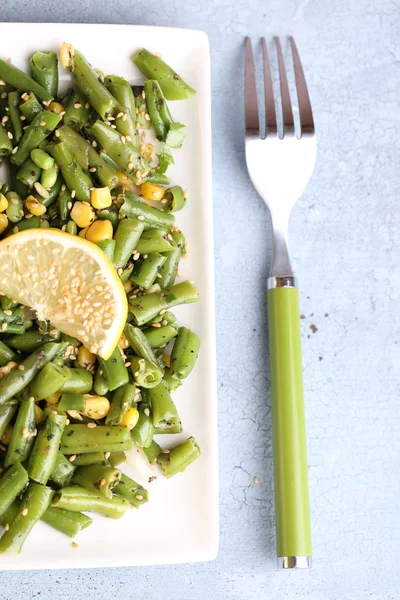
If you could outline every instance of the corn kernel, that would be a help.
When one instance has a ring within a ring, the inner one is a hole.
[[[43,419],[44,412],[41,407],[36,404],[35,405],[34,407],[35,411],[35,418],[36,424],[40,423]]]
[[[139,150],[140,153],[146,160],[150,160],[152,156],[154,150],[154,146],[151,144],[141,144]]]
[[[121,421],[120,426],[125,427],[126,427],[130,430],[134,428],[138,421],[139,417],[139,413],[137,409],[132,407],[127,410],[127,411]]]
[[[86,234],[89,228],[90,227],[85,227],[87,228],[83,228],[79,233],[78,236],[85,239],[86,238]]]
[[[0,234],[4,232],[8,225],[8,218],[4,213],[0,213]]]
[[[82,346],[81,345],[78,352],[77,361],[80,366],[85,369],[93,365],[96,359],[96,355],[89,351],[86,347]]]
[[[141,193],[142,197],[148,200],[158,201],[162,200],[165,194],[165,190],[162,186],[155,185],[149,182],[141,184]]]
[[[32,196],[28,196],[26,200],[25,201],[25,206],[27,209],[32,215],[39,216],[43,215],[46,211],[47,210],[45,206],[39,202],[36,198]]]
[[[95,214],[91,206],[83,203],[83,202],[78,201],[74,203],[74,204],[70,214],[71,218],[76,223],[78,227],[83,228],[89,227],[94,220]]]
[[[119,183],[123,185],[130,186],[133,184],[132,180],[123,173],[119,171],[116,172],[119,180]]]
[[[95,243],[106,240],[111,240],[113,237],[113,227],[110,221],[106,220],[97,220],[91,225],[86,233],[86,239]]]
[[[62,394],[61,392],[57,392],[45,398],[47,404],[50,405],[52,405],[57,404]]]
[[[163,356],[162,354],[162,359],[164,363],[165,363],[168,368],[170,368],[170,363],[171,355],[169,354],[164,354]]]
[[[135,284],[134,283],[132,280],[127,280],[123,285],[124,288],[126,293],[129,294],[132,290]]]
[[[98,209],[102,209],[111,206],[112,202],[111,194],[110,190],[107,186],[102,188],[96,188],[91,191],[91,203],[94,208]]]
[[[83,421],[83,418],[81,414],[76,410],[71,410],[66,413],[74,419],[79,421]]]
[[[125,350],[130,346],[129,342],[124,332],[121,335],[121,336],[118,343],[119,348],[124,351]]]
[[[0,193],[0,213],[5,211],[7,209],[8,205],[8,201],[4,195]]]
[[[66,110],[65,109],[63,105],[57,102],[54,101],[50,103],[48,107],[48,110],[57,114],[59,114]]]
[[[96,420],[104,418],[108,413],[110,408],[110,404],[109,400],[105,397],[99,396],[93,396],[85,393],[85,407],[83,411],[80,411],[83,415]]]
[[[5,430],[1,439],[1,441],[4,445],[8,446],[10,442],[13,429],[13,426],[10,424],[8,424]]]
[[[61,46],[59,56],[61,65],[65,69],[69,68],[74,66],[73,65],[74,49],[72,45],[64,42]]]

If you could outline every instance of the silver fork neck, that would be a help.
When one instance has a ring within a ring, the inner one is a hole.
[[[272,213],[273,238],[272,261],[270,275],[273,278],[294,278],[294,274],[290,259],[288,247],[288,217],[281,215],[279,219]]]

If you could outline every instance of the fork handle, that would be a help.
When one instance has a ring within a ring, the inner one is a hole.
[[[295,277],[269,277],[268,282],[268,311],[271,379],[274,464],[276,535],[278,566],[282,568],[311,568],[311,536],[304,409],[299,306],[298,292]]]

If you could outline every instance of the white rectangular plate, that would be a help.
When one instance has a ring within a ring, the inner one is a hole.
[[[73,549],[71,540],[42,523],[37,524],[25,544],[21,555],[12,557],[0,556],[0,569],[39,569],[144,565],[203,561],[215,558],[218,547],[218,474],[216,378],[211,170],[210,64],[207,35],[200,31],[142,26],[68,24],[20,24],[2,23],[0,27],[0,57],[10,57],[15,65],[27,71],[29,57],[37,50],[58,50],[63,41],[69,42],[82,51],[89,61],[105,74],[119,74],[133,83],[141,83],[143,78],[131,60],[132,55],[143,46],[154,52],[161,52],[163,57],[196,91],[196,95],[189,100],[169,103],[174,119],[187,125],[188,134],[182,149],[175,152],[176,165],[170,170],[171,182],[189,190],[187,206],[176,218],[190,244],[189,259],[181,262],[182,279],[194,280],[201,293],[201,302],[178,308],[176,314],[180,322],[198,333],[202,341],[200,355],[194,371],[174,396],[184,427],[183,434],[174,436],[158,436],[158,441],[165,447],[194,435],[202,450],[201,457],[185,472],[167,481],[161,476],[148,485],[148,473],[122,467],[125,472],[141,482],[149,490],[150,502],[138,510],[131,510],[119,521],[94,516],[94,523],[75,538],[80,547]],[[63,74],[62,86],[66,86],[69,75]]]

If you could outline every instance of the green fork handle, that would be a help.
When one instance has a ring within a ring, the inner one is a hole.
[[[299,306],[297,287],[274,287],[274,283],[278,278],[269,278],[268,307],[272,408],[276,528],[276,536],[278,564],[281,568],[309,568],[311,564],[311,536],[304,409]]]

